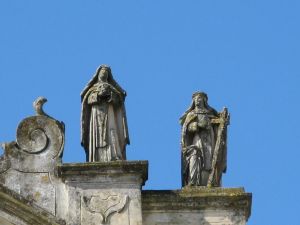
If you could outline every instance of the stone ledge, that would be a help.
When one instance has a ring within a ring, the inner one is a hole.
[[[129,174],[137,174],[141,176],[143,185],[147,181],[148,177],[148,161],[114,161],[112,162],[104,162],[82,163],[71,163],[59,165],[57,167],[57,175],[63,179],[63,180],[69,177],[85,175],[89,176],[102,175],[109,175],[114,176],[112,175]]]
[[[41,208],[25,198],[14,192],[8,189],[0,184],[0,210],[9,214],[31,225],[66,225],[65,221],[59,220],[51,214]]]
[[[194,210],[217,209],[225,209],[241,210],[244,212],[247,219],[249,218],[251,213],[252,195],[251,193],[245,193],[244,188],[217,188],[195,187],[188,187],[181,190],[148,190],[142,191],[142,201],[143,211],[175,211]]]

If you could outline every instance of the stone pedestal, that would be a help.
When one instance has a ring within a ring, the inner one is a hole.
[[[184,188],[183,190],[173,191],[143,191],[142,195],[143,215],[143,225],[245,225],[250,215],[251,209],[251,203],[252,195],[249,193],[245,193],[244,188],[217,188],[195,187],[193,188]]]
[[[147,179],[148,173],[148,161],[116,161],[118,162],[96,163],[64,164],[58,167],[58,175],[64,183],[61,187],[57,197],[57,207],[58,217],[64,218],[69,225],[98,225],[102,224],[123,225],[142,225],[141,188]]]

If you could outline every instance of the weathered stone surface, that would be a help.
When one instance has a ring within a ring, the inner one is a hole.
[[[47,99],[39,97],[34,103],[34,107],[36,111],[37,115],[24,119],[19,125],[17,131],[17,140],[14,142],[4,144],[4,154],[0,159],[0,184],[7,187],[34,202],[54,215],[55,215],[56,177],[55,179],[54,173],[56,166],[61,163],[61,158],[63,153],[64,143],[64,124],[58,121],[45,114],[42,108]]]
[[[64,194],[67,196],[67,201],[58,201],[59,208],[64,208],[69,209],[59,216],[66,219],[68,224],[95,225],[104,224],[119,225],[142,225],[141,187],[147,179],[148,175],[148,161],[114,161],[114,162],[66,164],[58,165],[58,175],[64,182],[66,186]]]
[[[0,184],[0,224],[5,224],[12,225],[10,224],[27,225],[64,225],[65,222],[56,218],[49,212],[41,208],[32,201],[30,201],[13,191],[12,191]]]
[[[250,215],[252,195],[244,192],[243,188],[206,188],[197,187],[193,188],[186,188],[182,190],[174,191],[143,191],[142,194],[143,218],[143,225],[155,225],[159,224],[170,225],[206,225],[240,225],[245,224]]]

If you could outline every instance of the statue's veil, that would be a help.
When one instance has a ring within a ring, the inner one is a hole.
[[[81,93],[81,100],[82,102],[84,98],[89,89],[96,83],[97,83],[99,73],[102,68],[106,68],[108,72],[108,83],[110,84],[120,92],[123,96],[124,97],[126,97],[126,93],[121,87],[114,79],[112,75],[111,68],[109,66],[105,65],[102,65],[98,67],[95,74],[94,74],[92,78],[88,83],[84,89]]]
[[[192,102],[190,106],[180,118],[180,120],[179,120],[181,125],[183,125],[185,121],[187,116],[191,111],[195,109],[195,105],[194,98],[198,95],[203,95],[205,99],[205,104],[204,102],[206,109],[216,111],[213,108],[208,105],[208,97],[206,93],[202,92],[198,92],[200,91],[193,93],[192,98]]]

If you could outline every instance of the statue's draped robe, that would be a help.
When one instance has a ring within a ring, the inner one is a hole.
[[[217,126],[211,124],[207,127],[197,127],[199,123],[206,124],[212,118],[217,116],[217,112],[211,108],[197,112],[194,110],[190,111],[186,116],[182,129],[182,139],[181,141],[183,150],[182,155],[182,166],[183,186],[189,185],[200,186],[206,186],[210,172],[212,168],[212,161],[214,150],[217,131]]]
[[[111,85],[107,83],[105,84],[109,86],[109,95],[107,98],[97,99],[96,95],[102,95],[99,92],[99,83],[96,83],[87,91],[82,100],[82,142],[87,154],[87,161],[92,162],[98,161],[105,162],[117,160],[126,160],[126,146],[129,142],[127,124],[126,116],[123,97],[120,92]]]

